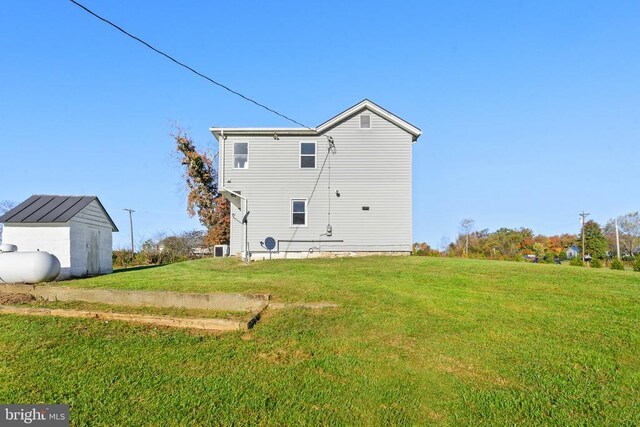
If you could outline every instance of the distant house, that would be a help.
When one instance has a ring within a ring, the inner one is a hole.
[[[89,196],[34,195],[0,217],[0,223],[4,223],[3,232],[3,243],[18,245],[19,252],[36,251],[46,251],[56,256],[61,264],[61,272],[57,280],[72,277],[88,276],[112,273],[112,231],[117,233],[118,229],[97,197]]]
[[[420,129],[370,101],[364,100],[314,128],[236,128],[218,127],[209,129],[219,142],[219,192],[230,201],[232,217],[231,222],[230,251],[233,255],[269,256],[269,250],[278,257],[296,257],[314,252],[389,253],[410,254],[412,249],[412,147],[422,133]],[[273,242],[273,248],[269,247],[265,242]]]
[[[574,244],[566,250],[566,255],[568,259],[572,259],[578,256],[580,252],[580,250],[577,245]]]

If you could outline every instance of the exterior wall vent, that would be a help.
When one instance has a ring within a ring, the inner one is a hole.
[[[360,128],[363,129],[370,129],[371,127],[371,116],[368,114],[361,114],[360,117]]]

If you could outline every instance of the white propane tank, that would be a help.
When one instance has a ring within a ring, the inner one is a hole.
[[[16,252],[18,249],[16,245],[8,244],[3,244],[1,245],[0,246],[0,252]]]
[[[59,274],[61,266],[58,258],[51,254],[43,251],[31,252],[26,252],[6,251],[3,244],[0,253],[0,283],[36,283],[50,281],[54,280]],[[16,247],[13,245],[6,245],[11,246]]]

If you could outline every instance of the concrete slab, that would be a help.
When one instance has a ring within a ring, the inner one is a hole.
[[[252,327],[257,320],[254,316],[248,321],[238,321],[225,319],[203,318],[181,318],[134,314],[90,311],[58,309],[32,308],[26,307],[0,306],[0,314],[9,314],[31,316],[50,316],[72,318],[89,318],[103,320],[113,320],[161,326],[215,331],[233,331],[246,330]]]
[[[78,301],[111,304],[125,306],[137,306],[170,307],[192,309],[203,309],[223,311],[244,311],[251,312],[262,308],[271,297],[267,294],[248,295],[238,294],[214,293],[205,294],[151,291],[136,291],[104,289],[93,289],[44,285],[12,284],[1,284],[0,293],[9,294],[29,294],[35,297],[50,301]]]

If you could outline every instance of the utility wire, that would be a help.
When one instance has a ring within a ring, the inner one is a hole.
[[[190,71],[200,77],[216,85],[237,96],[287,120],[298,125],[310,130],[314,130],[313,129],[255,100],[229,87],[198,71],[184,63],[179,61],[168,54],[158,49],[136,36],[128,32],[116,24],[92,11],[83,5],[74,0],[69,0],[69,1],[100,20],[113,27],[127,36],[144,45],[155,52],[161,55],[180,66]]]
[[[316,180],[313,188],[309,196],[307,203],[308,207],[310,205],[316,190],[318,184],[328,159],[331,152],[329,149],[325,157],[321,168]]]

